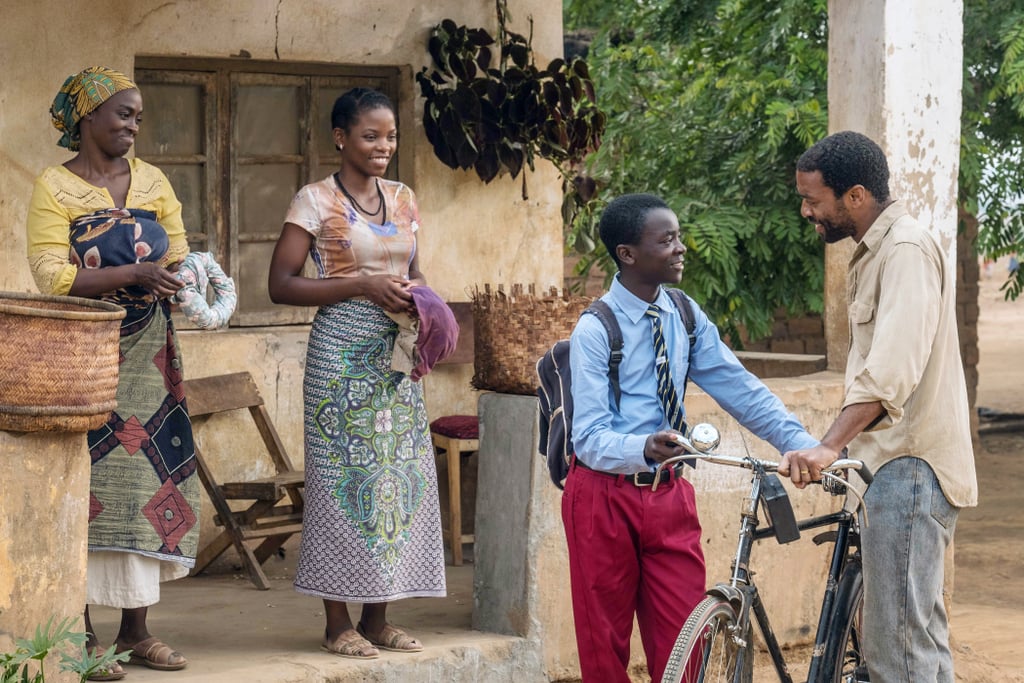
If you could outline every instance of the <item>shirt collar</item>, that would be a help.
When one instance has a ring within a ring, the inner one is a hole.
[[[619,281],[619,273],[615,274],[609,292],[609,297],[624,313],[631,322],[636,323],[643,319],[650,304],[632,293]],[[654,303],[663,311],[671,310],[673,305],[668,294],[664,291],[664,287],[659,287],[659,293]]]
[[[878,246],[895,222],[907,214],[907,208],[903,202],[896,200],[882,211],[865,234],[855,250],[855,256],[865,251],[876,251]]]

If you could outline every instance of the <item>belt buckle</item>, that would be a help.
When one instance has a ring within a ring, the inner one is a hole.
[[[634,486],[639,487],[647,487],[653,485],[653,479],[651,483],[644,483],[639,480],[639,476],[646,473],[642,472],[638,472],[633,474],[633,482]],[[650,474],[649,472],[645,474]]]

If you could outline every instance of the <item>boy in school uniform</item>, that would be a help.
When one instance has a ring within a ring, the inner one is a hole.
[[[636,615],[652,681],[660,680],[675,640],[690,612],[705,595],[705,568],[693,486],[681,476],[681,464],[663,471],[663,482],[652,492],[653,473],[658,463],[683,452],[674,437],[686,430],[682,400],[687,375],[745,427],[780,451],[814,447],[818,443],[759,379],[747,372],[721,339],[713,322],[694,304],[695,339],[692,351],[680,313],[663,287],[680,283],[686,250],[681,241],[678,219],[661,198],[646,193],[620,196],[607,206],[600,221],[600,237],[620,269],[603,300],[609,305],[623,332],[623,357],[619,372],[621,398],[616,402],[608,375],[609,341],[602,323],[592,315],[582,315],[570,340],[575,456],[562,497],[562,515],[567,538],[575,626],[583,683],[628,683],[629,640]]]

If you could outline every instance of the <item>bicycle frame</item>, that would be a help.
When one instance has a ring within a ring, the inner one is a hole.
[[[736,555],[732,563],[732,576],[729,584],[720,583],[708,590],[707,594],[728,600],[737,610],[739,624],[749,623],[752,610],[781,683],[794,683],[755,583],[751,579],[748,565],[754,541],[774,537],[774,526],[758,529],[759,521],[758,511],[761,505],[762,474],[755,473],[750,493],[743,510]],[[817,680],[822,664],[824,646],[831,626],[830,621],[840,575],[853,547],[858,546],[855,514],[844,510],[798,521],[797,527],[801,531],[836,525],[834,542],[807,680]],[[736,670],[741,670],[746,652],[741,650]]]

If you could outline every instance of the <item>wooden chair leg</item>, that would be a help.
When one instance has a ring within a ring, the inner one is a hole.
[[[290,538],[291,534],[282,534],[284,535],[270,536],[265,539],[259,544],[255,550],[255,557],[261,565],[279,549]]]
[[[247,571],[252,582],[261,590],[270,590],[269,582],[253,552],[246,544],[243,539],[243,534],[236,518],[219,488],[215,483],[207,467],[202,454],[197,444],[195,451],[198,473],[207,491],[215,510],[220,518],[230,541],[235,547]],[[204,567],[213,559],[205,559]]]
[[[271,588],[268,578],[264,572],[261,565],[252,549],[244,543],[237,543],[236,547],[241,555],[251,581],[259,590],[268,590]],[[242,547],[238,548],[239,544]]]
[[[193,575],[199,574],[222,553],[232,545],[232,540],[231,533],[225,530],[211,541],[198,553],[195,566],[192,570]]]
[[[457,566],[463,565],[461,515],[461,455],[458,445],[458,440],[449,438],[447,450],[449,511],[449,536],[452,553],[452,565]]]

